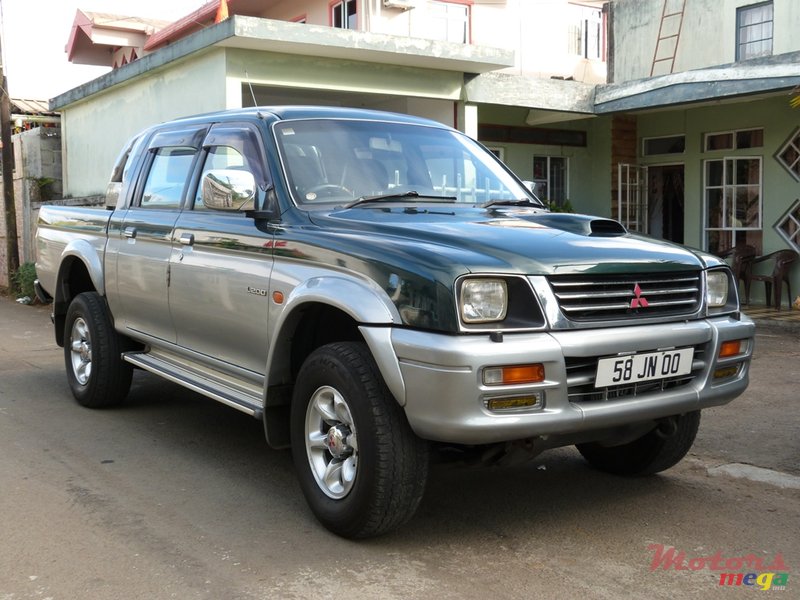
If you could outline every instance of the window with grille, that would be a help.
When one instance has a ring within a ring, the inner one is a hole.
[[[797,180],[800,181],[800,128],[797,128],[777,153],[776,158],[781,165]]]
[[[800,252],[800,198],[795,201],[787,212],[775,223],[774,228],[783,239],[795,250]]]

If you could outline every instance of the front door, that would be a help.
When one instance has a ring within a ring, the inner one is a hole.
[[[649,235],[680,244],[684,244],[684,165],[680,164],[648,166],[648,209]]]
[[[204,357],[206,361],[231,371],[244,370],[257,375],[265,375],[268,347],[269,282],[272,268],[272,234],[244,212],[215,211],[207,209],[202,202],[202,182],[176,223],[171,260],[170,310],[175,327],[178,345]],[[211,128],[203,145],[200,181],[205,173],[219,169],[247,170],[254,174],[261,196],[269,186],[263,147],[258,131],[248,124],[222,123]]]

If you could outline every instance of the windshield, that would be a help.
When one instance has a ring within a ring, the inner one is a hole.
[[[451,130],[419,125],[359,120],[314,119],[277,122],[274,127],[284,172],[295,202],[306,209],[316,206],[344,205],[360,199],[385,196],[407,202],[423,202],[432,200],[477,204],[506,200],[527,200],[539,204],[527,189],[512,176],[492,154],[466,136]]]

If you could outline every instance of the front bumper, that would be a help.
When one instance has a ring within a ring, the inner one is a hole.
[[[403,397],[398,398],[414,431],[423,439],[462,444],[483,444],[552,435],[570,435],[627,425],[727,403],[746,390],[754,342],[755,326],[749,318],[742,316],[740,321],[730,317],[657,325],[540,333],[506,334],[502,342],[493,342],[486,336],[453,336],[396,328],[391,331],[391,341],[402,378]],[[621,397],[587,400],[574,392],[579,379],[586,382],[585,364],[596,364],[596,358],[690,346],[695,349],[691,377],[668,389],[648,389]],[[541,362],[545,368],[545,381],[539,384],[507,386],[485,386],[482,381],[483,367]],[[492,396],[535,393],[542,393],[542,405],[525,412],[502,413],[489,411],[484,401]],[[718,358],[721,342],[745,339],[741,354],[726,358]],[[583,375],[576,375],[572,366],[576,361],[584,365]]]

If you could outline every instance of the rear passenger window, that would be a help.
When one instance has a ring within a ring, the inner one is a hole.
[[[196,148],[184,147],[163,147],[156,150],[143,190],[140,207],[145,208],[176,209],[180,208],[185,186],[191,169],[196,152]]]

